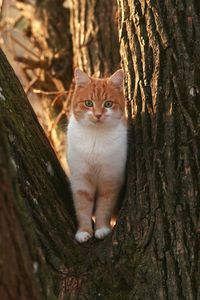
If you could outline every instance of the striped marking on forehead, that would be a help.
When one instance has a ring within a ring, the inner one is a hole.
[[[91,82],[91,87],[90,98],[95,101],[101,101],[106,99],[107,97],[107,81],[105,80],[98,79],[100,80],[93,80],[92,84]]]

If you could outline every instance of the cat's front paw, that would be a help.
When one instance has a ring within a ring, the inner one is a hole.
[[[103,239],[104,238],[111,232],[111,228],[104,226],[105,227],[101,227],[101,228],[96,230],[95,233],[95,238],[99,239]]]
[[[75,234],[75,238],[79,243],[83,243],[86,242],[92,237],[90,233],[85,231],[77,231],[76,236]]]

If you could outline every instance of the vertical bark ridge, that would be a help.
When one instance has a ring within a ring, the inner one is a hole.
[[[120,64],[119,47],[117,27],[117,6],[115,1],[99,1],[93,0],[91,1],[86,0],[82,1],[72,1],[71,6],[72,15],[71,22],[71,28],[73,35],[74,59],[74,66],[78,66],[92,75],[94,74],[99,77],[102,76],[108,76],[119,68]]]
[[[199,73],[198,60],[191,49],[200,42],[199,36],[194,34],[199,26],[199,16],[194,1],[187,1],[176,4],[172,1],[165,1],[159,2],[118,0],[120,12],[120,35],[122,62],[125,69],[133,68],[126,80],[126,94],[131,105],[129,112],[133,116],[134,140],[134,150],[130,150],[131,159],[137,163],[131,164],[129,168],[136,168],[130,172],[134,174],[135,181],[133,182],[136,200],[127,192],[127,206],[132,207],[126,218],[133,221],[132,227],[137,248],[135,255],[140,261],[134,273],[134,284],[133,299],[148,299],[147,290],[153,299],[196,299],[197,295],[199,270],[197,266],[199,259],[197,247],[199,240],[196,230],[198,226],[200,205],[198,200],[200,193],[199,160],[199,114],[200,110],[198,104],[199,95],[197,91],[199,87],[198,77]],[[158,291],[153,293],[154,286]],[[130,238],[125,236],[125,240]],[[196,25],[192,27],[191,23]]]

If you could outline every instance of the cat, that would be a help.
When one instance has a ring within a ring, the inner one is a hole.
[[[74,238],[80,243],[88,241],[93,235],[92,217],[94,214],[95,220],[95,238],[102,239],[111,232],[111,227],[110,223],[113,212],[116,206],[119,194],[124,181],[124,177],[127,152],[127,124],[125,114],[125,101],[123,93],[123,72],[121,69],[115,72],[110,78],[102,79],[95,79],[90,77],[85,73],[77,68],[74,73],[75,79],[75,90],[72,102],[67,135],[67,157],[70,173],[70,180],[74,203],[78,224],[78,229]]]

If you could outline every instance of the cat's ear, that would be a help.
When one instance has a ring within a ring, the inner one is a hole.
[[[124,74],[122,69],[120,69],[116,71],[108,80],[108,82],[114,84],[116,87],[121,88],[123,87],[123,84]]]
[[[91,81],[91,80],[88,75],[78,68],[76,68],[74,72],[74,74],[76,86],[84,86],[90,83]]]

